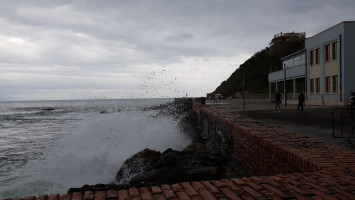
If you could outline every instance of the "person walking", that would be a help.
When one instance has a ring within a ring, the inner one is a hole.
[[[277,91],[276,90],[275,97],[275,111],[273,112],[281,112],[280,103],[281,105],[281,94]]]
[[[303,112],[305,100],[305,96],[303,92],[301,91],[298,97],[298,102],[297,111],[299,112]]]

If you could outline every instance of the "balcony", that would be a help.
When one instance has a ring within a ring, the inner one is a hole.
[[[305,77],[306,76],[305,65],[301,65],[294,67],[290,68],[286,68],[286,80],[288,80]],[[285,77],[285,72],[284,70],[280,70],[278,71],[272,72],[268,74],[268,81],[271,82],[276,82],[283,81]]]

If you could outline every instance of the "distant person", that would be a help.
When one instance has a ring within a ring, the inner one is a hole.
[[[305,96],[303,92],[301,91],[298,97],[298,102],[297,111],[299,112],[303,112],[305,100]]]
[[[276,90],[275,97],[275,111],[273,112],[281,112],[280,103],[281,105],[281,94],[277,91]]]

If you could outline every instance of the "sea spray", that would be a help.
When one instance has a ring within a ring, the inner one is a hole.
[[[71,187],[79,187],[85,184],[109,183],[113,182],[118,169],[126,159],[142,149],[147,148],[162,151],[168,148],[181,149],[191,141],[178,129],[176,120],[168,116],[160,117],[157,114],[158,111],[133,111],[129,111],[106,114],[99,114],[87,121],[82,122],[79,129],[74,134],[70,134],[64,137],[53,146],[48,148],[40,160],[31,160],[21,169],[19,173],[25,174],[24,179],[6,187],[1,189],[1,198],[20,196],[39,195],[51,193],[64,193]]]

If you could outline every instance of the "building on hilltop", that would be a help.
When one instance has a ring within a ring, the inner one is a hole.
[[[305,39],[305,49],[282,58],[283,64],[283,70],[272,72],[268,75],[269,81],[269,90],[270,100],[272,97],[272,93],[276,90],[283,91],[285,96],[289,99],[296,98],[301,86],[297,84],[297,80],[304,80],[303,85],[306,96],[308,102],[318,102],[322,103],[339,102],[345,102],[349,101],[351,91],[355,89],[355,21],[344,21],[317,34]],[[294,81],[290,82],[291,78]],[[302,61],[304,57],[305,62]]]
[[[284,33],[280,32],[280,33],[274,35],[274,38],[271,40],[270,45],[283,42],[289,42],[298,41],[306,38],[306,34],[305,32],[295,33],[296,32]]]

